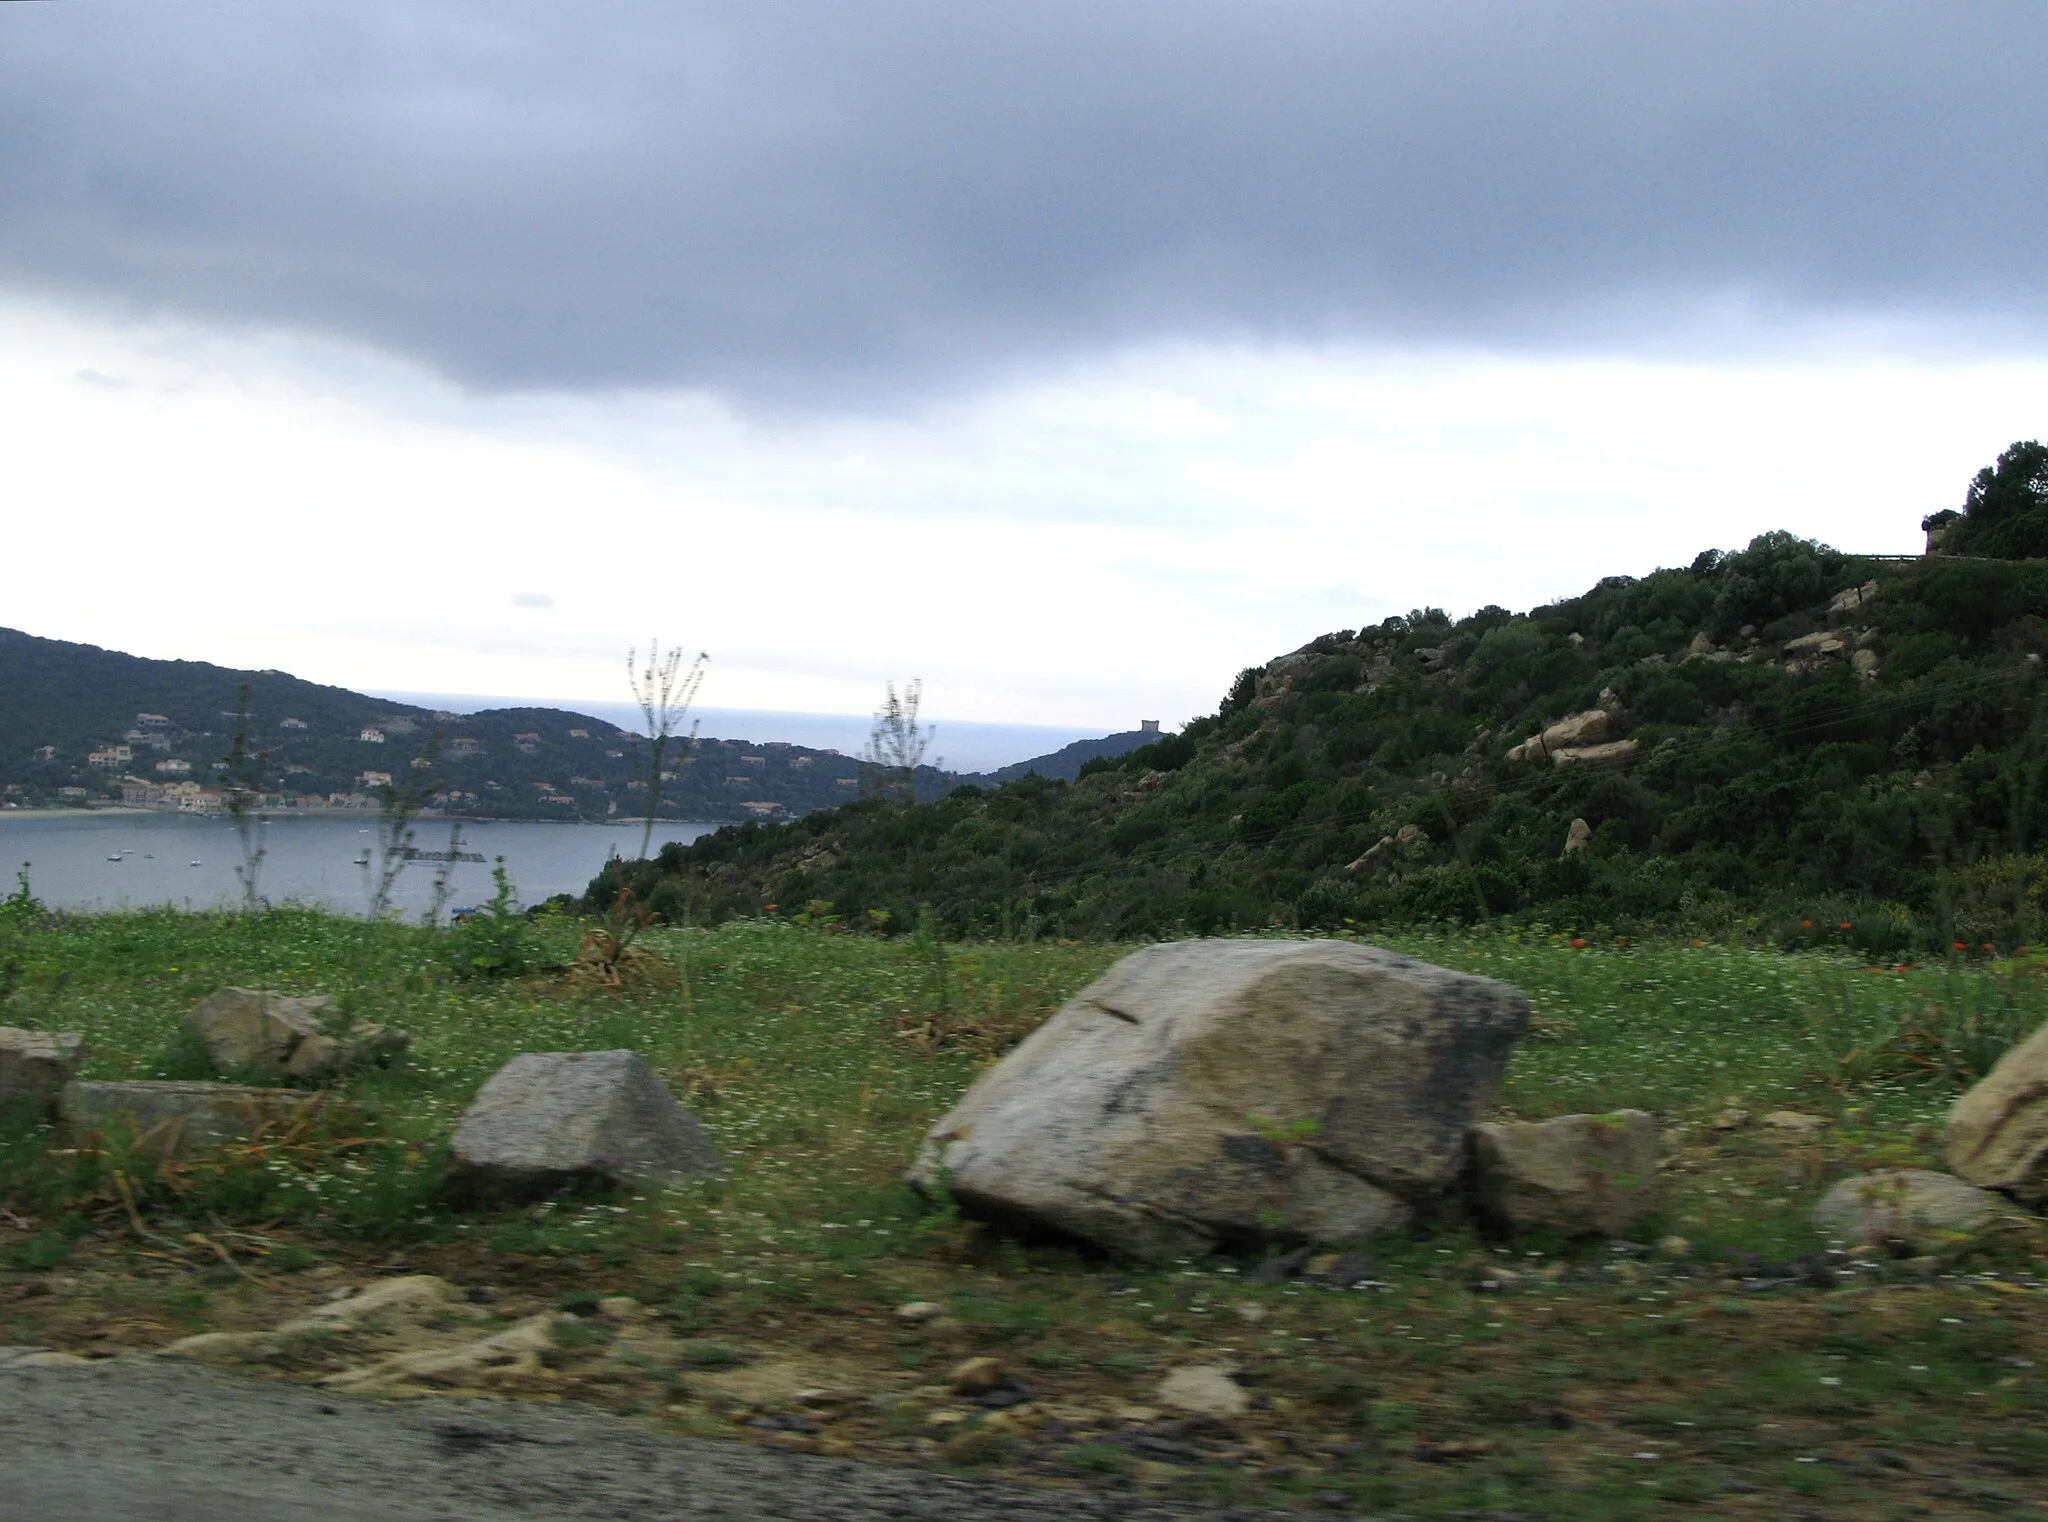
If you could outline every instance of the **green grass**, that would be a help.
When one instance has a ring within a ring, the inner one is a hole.
[[[135,1158],[81,1156],[18,1124],[0,1138],[0,1341],[91,1339],[110,1323],[154,1326],[156,1340],[246,1314],[251,1295],[336,1263],[358,1274],[421,1270],[587,1314],[602,1294],[636,1295],[685,1343],[651,1410],[701,1376],[811,1346],[908,1380],[935,1380],[968,1353],[997,1355],[1057,1403],[1146,1403],[1161,1373],[1181,1362],[1231,1361],[1262,1403],[1236,1438],[1194,1437],[1199,1459],[1151,1456],[1110,1418],[973,1444],[972,1463],[1041,1479],[1118,1479],[1180,1499],[1305,1505],[1338,1490],[1356,1507],[1425,1516],[1507,1510],[1593,1517],[1740,1514],[1763,1498],[1851,1517],[1940,1500],[1927,1481],[2024,1496],[2048,1470],[2048,1392],[2027,1359],[2048,1365],[2038,1230],[1966,1243],[1928,1278],[1895,1275],[1870,1289],[1747,1291],[1721,1268],[1812,1254],[1812,1200],[1834,1178],[1877,1162],[1931,1162],[1941,1115],[1990,1050],[2048,1015],[2038,969],[1977,961],[1873,972],[1835,954],[1685,943],[1577,946],[1541,931],[1399,935],[1396,950],[1511,982],[1529,994],[1540,1024],[1512,1061],[1502,1108],[1527,1118],[1638,1105],[1666,1127],[1668,1204],[1645,1234],[1689,1238],[1687,1261],[1552,1241],[1487,1242],[1449,1226],[1374,1243],[1375,1287],[1257,1286],[1228,1258],[1145,1269],[1000,1238],[922,1206],[900,1181],[918,1137],[988,1062],[1129,947],[1049,942],[947,946],[942,978],[930,948],[766,921],[645,935],[653,959],[623,992],[592,992],[560,977],[456,979],[438,933],[286,910],[258,917],[156,913],[6,922],[0,952],[48,995],[38,1022],[86,1036],[86,1077],[191,1076],[182,1012],[223,983],[323,993],[414,1036],[409,1061],[348,1079],[337,1129],[231,1166],[156,1176]],[[638,1049],[690,1103],[732,1169],[729,1181],[508,1209],[458,1209],[441,1185],[446,1139],[480,1083],[519,1051],[619,1047]],[[969,1462],[966,1444],[942,1452],[909,1406],[862,1428],[876,1454],[935,1464]],[[1832,1123],[1811,1139],[1717,1117],[1786,1107]],[[536,962],[569,962],[582,927],[544,919],[532,930]],[[1478,1293],[1479,1270],[1512,1261],[1529,1276],[1522,1293]],[[889,1311],[908,1299],[937,1300],[949,1314],[931,1329],[902,1326]],[[1863,1058],[1907,1032],[1913,1061]],[[576,1398],[627,1400],[615,1379]]]

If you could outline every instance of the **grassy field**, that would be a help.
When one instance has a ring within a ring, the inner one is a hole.
[[[1380,944],[1514,983],[1532,998],[1538,1026],[1512,1062],[1502,1110],[1525,1118],[1640,1105],[1666,1127],[1666,1208],[1639,1244],[1497,1243],[1449,1227],[1374,1245],[1372,1282],[1349,1290],[1223,1258],[1146,1269],[1003,1240],[920,1204],[899,1178],[920,1133],[988,1062],[1129,947],[1062,943],[946,945],[778,921],[649,934],[622,990],[568,974],[583,927],[543,919],[505,964],[535,963],[523,976],[480,977],[474,939],[287,910],[259,916],[0,917],[0,1023],[82,1032],[88,1077],[204,1077],[179,1018],[223,983],[336,995],[351,1012],[413,1033],[411,1060],[346,1083],[347,1115],[332,1132],[163,1176],[120,1157],[76,1153],[21,1125],[0,1136],[0,1339],[96,1355],[145,1350],[199,1330],[265,1326],[345,1285],[405,1271],[441,1274],[502,1317],[632,1295],[670,1338],[660,1359],[632,1352],[600,1315],[542,1389],[680,1427],[869,1458],[1203,1500],[1421,1516],[2048,1516],[2048,1238],[2023,1217],[1914,1263],[1822,1258],[1806,1217],[1828,1182],[1871,1165],[1932,1163],[1947,1105],[2004,1046],[2048,1017],[2041,969],[1962,953],[1939,967],[1869,968],[1844,953],[1695,944],[1581,945],[1538,931],[1376,936]],[[690,1104],[732,1167],[728,1182],[493,1213],[454,1210],[440,1188],[443,1144],[478,1085],[518,1051],[625,1047],[641,1050]],[[1152,1397],[1165,1371],[1192,1362],[1236,1366],[1256,1409],[1228,1425],[1174,1420]],[[861,1398],[795,1419],[720,1377],[796,1364]],[[946,1390],[946,1370],[980,1353],[999,1358],[1036,1396],[1008,1412],[965,1404]],[[1828,1122],[1808,1136],[1762,1123],[1785,1108]],[[315,1359],[260,1371],[294,1379],[332,1371]],[[916,1325],[893,1314],[914,1299],[945,1311]]]

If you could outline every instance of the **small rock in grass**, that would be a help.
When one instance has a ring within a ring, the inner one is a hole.
[[[0,1027],[0,1117],[19,1112],[39,1121],[56,1116],[60,1091],[74,1078],[83,1056],[83,1038],[76,1034],[33,1031],[12,1027]]]
[[[1347,1253],[1336,1257],[1323,1272],[1323,1279],[1334,1287],[1347,1288],[1369,1281],[1372,1277],[1371,1267],[1360,1255]]]
[[[1255,1325],[1264,1319],[1267,1313],[1266,1308],[1257,1302],[1240,1302],[1234,1306],[1234,1311],[1239,1318],[1248,1324]]]
[[[913,1324],[928,1322],[936,1319],[944,1314],[944,1307],[937,1303],[928,1301],[913,1301],[897,1306],[893,1313],[898,1320]]]
[[[965,1396],[982,1395],[997,1389],[1006,1382],[1005,1370],[999,1360],[985,1356],[977,1356],[963,1361],[954,1367],[949,1376],[949,1387],[953,1393]]]
[[[1654,1207],[1657,1135],[1654,1117],[1637,1109],[1598,1115],[1570,1115],[1539,1123],[1484,1123],[1470,1128],[1474,1200],[1482,1214],[1503,1228],[1552,1230],[1567,1235],[1617,1236]]]
[[[1157,1396],[1164,1404],[1199,1415],[1220,1418],[1240,1417],[1251,1408],[1250,1396],[1225,1367],[1197,1364],[1173,1370],[1160,1383]]]
[[[1826,1118],[1792,1110],[1778,1110],[1762,1116],[1762,1124],[1771,1128],[1801,1134],[1813,1134],[1825,1129],[1830,1123]]]
[[[1668,1235],[1659,1239],[1655,1245],[1657,1253],[1664,1258],[1675,1260],[1681,1260],[1691,1257],[1692,1245],[1688,1238],[1677,1235]]]
[[[1852,1244],[1866,1243],[1911,1253],[1936,1244],[1941,1237],[1965,1235],[1990,1221],[2006,1203],[1998,1196],[1949,1175],[1925,1170],[1898,1169],[1859,1175],[1841,1181],[1825,1194],[1814,1210],[1815,1226],[1826,1235]]]
[[[631,1296],[615,1295],[602,1297],[596,1303],[599,1314],[609,1320],[622,1321],[634,1319],[641,1311],[640,1303]]]
[[[1970,1184],[2009,1191],[2025,1204],[2048,1202],[2048,1024],[2024,1041],[2010,1048],[1978,1083],[1959,1099],[1950,1114],[1944,1155],[1948,1166]]]
[[[272,1079],[292,1078],[314,1083],[326,1080],[357,1064],[386,1061],[410,1045],[408,1034],[373,1024],[347,1026],[331,998],[323,996],[292,997],[269,991],[223,987],[199,1002],[186,1016],[186,1025],[204,1041],[217,1072],[252,1069]]]
[[[1249,1276],[1249,1282],[1260,1285],[1271,1285],[1283,1283],[1299,1275],[1310,1261],[1313,1251],[1311,1247],[1300,1247],[1264,1261]]]
[[[686,1175],[722,1176],[725,1170],[701,1128],[636,1051],[526,1053],[514,1058],[487,1081],[465,1115],[452,1142],[458,1173],[493,1194],[546,1194],[591,1178],[618,1184],[631,1180],[664,1185]]]

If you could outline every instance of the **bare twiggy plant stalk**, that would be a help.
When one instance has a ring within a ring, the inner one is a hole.
[[[260,872],[267,852],[262,804],[262,789],[269,752],[251,750],[248,731],[250,688],[247,683],[239,685],[235,727],[230,754],[227,760],[225,802],[236,836],[242,863],[234,869],[242,888],[244,912],[253,914],[265,907],[259,891]]]
[[[387,782],[379,787],[380,814],[378,832],[379,854],[370,896],[369,912],[371,919],[381,919],[389,912],[398,879],[416,853],[414,823],[438,783],[432,779],[431,769],[439,754],[441,738],[439,730],[431,731],[421,756],[412,762],[404,787]]]
[[[650,640],[648,660],[643,668],[638,662],[637,650],[629,651],[627,666],[628,683],[643,713],[650,745],[646,814],[640,858],[644,860],[648,854],[664,777],[663,760],[671,740],[675,738],[702,682],[708,654],[700,651],[686,669],[682,666],[683,652],[679,646],[664,653],[658,640]],[[698,729],[694,723],[682,743],[685,750],[694,745]]]
[[[886,685],[884,706],[874,716],[869,742],[861,759],[865,789],[870,795],[907,801],[915,800],[916,774],[935,734],[933,726],[920,724],[921,679],[912,678],[899,695],[892,680]]]

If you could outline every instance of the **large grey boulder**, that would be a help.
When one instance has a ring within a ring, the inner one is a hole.
[[[1966,1234],[1988,1223],[1998,1212],[2012,1208],[2002,1197],[1946,1174],[1925,1170],[1898,1169],[1854,1175],[1829,1188],[1814,1210],[1815,1227],[1826,1237],[1856,1245],[1887,1246],[1909,1253],[1924,1252],[1946,1237]]]
[[[2048,1026],[2044,1026],[2025,1041],[2009,1049],[1982,1079],[1958,1100],[1949,1117],[1944,1159],[1952,1171],[1970,1184],[2009,1191],[2021,1200],[2038,1204],[2048,1199]]]
[[[1653,1210],[1656,1203],[1657,1128],[1653,1116],[1639,1109],[1596,1115],[1570,1115],[1535,1123],[1483,1123],[1471,1128],[1472,1194],[1478,1212],[1498,1228],[1552,1230],[1566,1236],[1620,1236]]]
[[[75,1077],[83,1056],[83,1040],[78,1034],[52,1033],[0,1026],[0,1117],[27,1115],[38,1120],[55,1117],[61,1088]]]
[[[349,1025],[331,999],[324,996],[288,996],[269,991],[223,987],[199,1002],[187,1015],[185,1024],[205,1041],[213,1067],[222,1072],[253,1070],[271,1078],[321,1082],[357,1064],[384,1061],[410,1044],[407,1034],[375,1024]]]
[[[232,1145],[281,1136],[324,1111],[324,1097],[296,1090],[256,1088],[221,1083],[137,1080],[71,1083],[61,1092],[60,1119],[74,1137],[97,1132],[157,1159],[199,1156]]]
[[[593,1180],[663,1185],[685,1176],[720,1176],[725,1172],[715,1150],[692,1115],[678,1101],[638,1053],[628,1050],[572,1053],[528,1053],[514,1058],[488,1080],[466,1113],[452,1144],[458,1175],[490,1192],[517,1195],[545,1193]]]
[[[1136,1257],[1168,1257],[1275,1238],[1352,1246],[1444,1198],[1463,1174],[1466,1130],[1497,1092],[1504,1063],[1530,1018],[1527,1003],[1512,987],[1349,942],[1212,940],[1155,945],[1122,960],[980,1079],[927,1136],[909,1180],[926,1193],[945,1189],[966,1212],[1072,1235]]]

